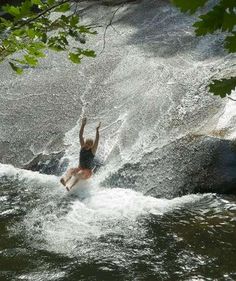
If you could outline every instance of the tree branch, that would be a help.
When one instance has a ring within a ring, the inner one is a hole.
[[[106,25],[103,36],[103,47],[101,52],[100,53],[100,54],[104,51],[106,43],[106,33],[109,26],[112,26],[113,21],[116,14],[121,7],[123,7],[124,3],[124,1],[114,12],[112,15],[112,16],[108,24]]]
[[[12,29],[14,30],[15,29],[21,28],[21,27],[30,23],[36,20],[48,12],[57,7],[65,3],[70,2],[72,1],[70,0],[65,0],[52,6],[38,14],[37,16],[28,20],[24,22],[18,26],[17,25],[19,23],[16,23],[16,26]]]
[[[233,101],[236,101],[236,99],[234,99],[228,96],[228,100],[229,99]]]

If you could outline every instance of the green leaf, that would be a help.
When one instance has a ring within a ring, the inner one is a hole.
[[[69,42],[68,42],[66,37],[64,33],[61,33],[59,38],[58,41],[62,44],[60,45],[64,45],[64,46],[69,44]]]
[[[45,53],[38,51],[36,51],[32,53],[35,57],[41,58],[45,58],[46,57]]]
[[[57,36],[53,36],[48,40],[48,44],[49,48],[53,50],[58,51],[66,50],[66,46],[69,44],[64,34],[62,32],[61,34]]]
[[[60,18],[63,22],[67,24],[68,22],[69,24],[69,17],[68,17],[64,15],[63,14]]]
[[[13,63],[11,62],[9,62],[10,65],[13,70],[18,74],[22,74],[23,73],[23,69],[21,68],[20,68]]]
[[[25,32],[27,32],[27,35],[30,36],[28,37],[32,39],[36,37],[36,33],[34,29],[29,29]]]
[[[31,10],[32,4],[30,0],[25,0],[20,7],[20,15],[21,17],[26,16],[30,14],[31,14]]]
[[[7,13],[14,17],[16,19],[18,19],[32,15],[33,13],[31,9],[32,9],[32,2],[29,0],[24,0],[20,6],[13,6],[9,5],[3,6],[3,10]]]
[[[49,6],[53,5],[55,2],[55,0],[48,0],[47,2]]]
[[[206,14],[199,17],[202,20],[193,24],[193,25],[196,29],[195,32],[197,36],[205,35],[208,33],[212,33],[221,28],[222,26],[224,15],[224,11],[221,6],[215,6],[211,11]]]
[[[236,32],[231,36],[227,36],[225,40],[225,48],[230,52],[236,52]]]
[[[16,29],[13,33],[13,35],[21,37],[22,36],[26,34],[26,31],[23,29]]]
[[[29,46],[28,45],[27,50],[29,54],[35,56],[33,57],[41,58],[45,57],[45,54],[42,52],[38,50],[38,49],[33,46]]]
[[[46,45],[42,42],[34,42],[30,44],[32,45],[31,46],[37,49],[45,49]]]
[[[225,31],[233,31],[233,29],[236,24],[236,14],[233,12],[226,12],[225,11],[223,20],[222,25],[222,30]],[[236,4],[235,5],[236,7]]]
[[[42,5],[43,4],[41,0],[31,0],[31,3],[37,5]]]
[[[229,8],[231,10],[235,8],[236,4],[235,5],[235,0],[221,0],[221,5],[225,7],[225,8]]]
[[[172,0],[173,3],[183,12],[188,12],[192,13],[196,12],[197,9],[205,5],[205,3],[209,0]]]
[[[21,40],[18,41],[18,37],[14,36],[12,36],[2,41],[2,44],[7,51],[12,53],[17,52],[17,51],[22,49],[23,44],[19,41]]]
[[[197,22],[193,25],[196,29],[195,31],[197,36],[205,35],[208,33],[213,33],[217,30],[226,31],[232,31],[234,27],[236,24],[236,16],[234,11],[229,11],[228,6],[224,6],[223,2],[220,2],[220,4],[213,7],[214,8],[207,13],[199,17],[202,20]]]
[[[66,49],[60,45],[55,43],[56,44],[49,44],[48,47],[52,50],[53,50],[57,52],[63,51]]]
[[[67,12],[70,8],[70,4],[69,3],[66,3],[62,4],[53,11],[57,12]]]
[[[47,41],[47,33],[42,33],[41,39],[43,43],[46,43]]]
[[[86,26],[79,26],[78,28],[80,33],[96,34],[98,33],[95,31],[91,31],[89,27],[88,29]]]
[[[69,35],[72,37],[77,37],[79,34],[76,30],[72,29],[69,29]]]
[[[12,6],[8,4],[9,5],[3,6],[2,10],[6,12],[7,13],[8,13],[13,16],[16,17],[18,17],[20,14],[20,8],[18,7]]]
[[[52,22],[49,18],[43,17],[42,17],[40,21],[41,22],[36,22],[35,21],[34,26],[41,28],[43,26],[45,26],[47,30],[49,28]]]
[[[69,53],[69,58],[72,62],[77,64],[81,62],[81,55],[77,53]]]
[[[234,90],[236,87],[236,77],[231,77],[233,78],[218,80],[214,80],[212,81],[214,82],[209,85],[210,91],[211,92],[215,95],[219,95],[222,99],[223,98],[227,95],[230,95],[232,90]]]
[[[3,19],[5,18],[0,17],[0,19],[1,25],[2,25],[7,28],[8,26],[9,28],[12,24],[13,23],[9,20]]]
[[[71,27],[75,27],[78,23],[79,21],[79,17],[75,15],[73,15],[70,20],[70,25]]]
[[[36,66],[38,62],[38,61],[35,57],[28,55],[24,55],[24,58],[27,63],[31,66]]]
[[[96,56],[96,55],[95,51],[91,50],[87,50],[89,49],[85,50],[82,50],[81,52],[84,56],[91,57],[95,58]]]

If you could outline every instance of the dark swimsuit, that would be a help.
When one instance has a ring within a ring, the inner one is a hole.
[[[79,167],[82,169],[87,169],[92,170],[94,167],[94,154],[93,154],[91,149],[87,150],[84,148],[83,147],[80,151]]]

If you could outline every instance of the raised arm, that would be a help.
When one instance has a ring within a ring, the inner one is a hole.
[[[84,145],[84,139],[83,135],[84,131],[84,128],[86,124],[87,120],[88,119],[84,118],[82,120],[82,124],[80,130],[79,136],[80,140],[80,144],[82,148]]]
[[[96,129],[96,135],[94,144],[92,148],[92,152],[95,156],[95,152],[96,153],[99,141],[99,131],[101,124],[101,123],[100,121]]]

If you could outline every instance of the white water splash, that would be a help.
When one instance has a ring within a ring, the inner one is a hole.
[[[228,99],[223,113],[220,117],[217,125],[216,126],[216,130],[222,130],[227,129],[227,135],[224,137],[227,139],[231,139],[231,140],[236,138],[235,120],[236,118],[235,114],[236,110],[236,91],[233,91],[231,95],[231,98],[235,100]]]
[[[13,165],[3,164],[0,163],[0,177],[6,176],[9,177],[14,177],[18,179],[19,180],[25,180],[29,183],[35,182],[39,184],[44,184],[49,186],[57,184],[59,179],[55,176],[54,175],[50,175],[40,174],[39,172],[35,171],[27,170],[14,167]]]
[[[70,256],[76,255],[86,248],[90,248],[87,241],[93,241],[97,243],[98,239],[107,235],[135,235],[145,230],[138,227],[139,218],[145,216],[152,214],[161,216],[165,213],[184,206],[185,204],[192,203],[200,199],[205,195],[189,195],[170,200],[166,199],[159,199],[149,196],[145,196],[141,193],[133,190],[120,188],[108,189],[96,186],[95,180],[81,184],[74,188],[73,192],[65,194],[64,200],[69,200],[69,204],[63,207],[63,210],[49,202],[43,205],[44,213],[42,217],[42,205],[35,209],[26,216],[23,223],[31,241],[34,244],[35,237],[39,237],[35,240],[45,241],[43,244],[36,241],[34,247],[41,248]],[[78,251],[78,243],[81,249]]]

